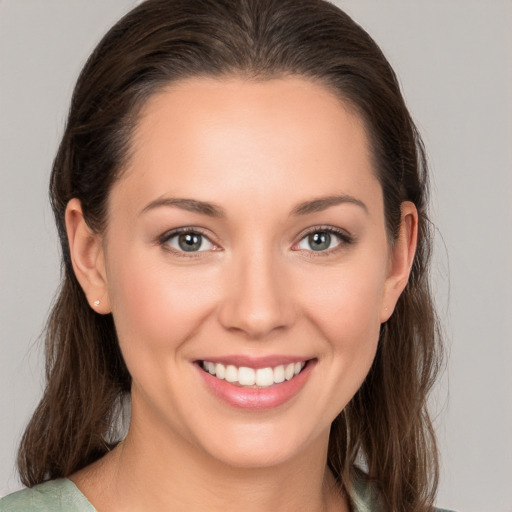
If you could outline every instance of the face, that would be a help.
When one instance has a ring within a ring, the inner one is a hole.
[[[113,314],[122,352],[132,377],[132,430],[157,432],[160,439],[178,440],[223,463],[241,467],[259,467],[291,460],[328,437],[331,422],[353,397],[369,371],[376,352],[381,322],[387,319],[405,282],[400,260],[386,235],[382,191],[373,169],[365,130],[361,120],[325,87],[298,78],[255,82],[232,79],[196,79],[177,83],[148,101],[133,141],[133,158],[110,195],[107,229],[102,243],[106,300]]]

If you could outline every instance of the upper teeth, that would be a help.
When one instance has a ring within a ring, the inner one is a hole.
[[[220,379],[224,379],[228,382],[233,383],[237,383],[244,386],[251,386],[255,385],[261,387],[270,386],[275,383],[281,383],[292,378],[299,373],[305,367],[305,361],[301,362],[291,363],[287,365],[280,365],[273,368],[269,367],[257,369],[246,367],[237,367],[233,365],[227,365],[207,361],[203,361],[202,366],[206,371]]]

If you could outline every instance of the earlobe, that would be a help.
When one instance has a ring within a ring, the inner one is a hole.
[[[84,218],[80,201],[74,197],[67,204],[65,215],[66,227],[71,260],[75,274],[92,308],[97,312],[103,314],[110,313],[110,306],[108,294],[102,238],[91,230]]]
[[[412,202],[406,201],[401,204],[401,220],[398,238],[395,242],[391,251],[388,275],[386,281],[381,313],[381,323],[386,322],[391,315],[400,296],[407,284],[413,263],[417,245],[418,229],[418,213],[415,206]]]

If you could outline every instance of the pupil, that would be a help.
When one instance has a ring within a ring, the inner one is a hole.
[[[329,248],[331,240],[330,234],[325,232],[317,232],[309,235],[309,242],[312,249],[316,251],[324,250]]]
[[[197,234],[191,233],[188,233],[179,235],[179,245],[182,250],[189,252],[196,251],[200,248],[202,243],[201,236]]]

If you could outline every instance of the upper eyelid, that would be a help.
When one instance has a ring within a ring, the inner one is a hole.
[[[325,258],[333,256],[337,254],[341,251],[345,250],[354,245],[356,238],[344,229],[338,228],[331,226],[320,227],[316,226],[308,229],[299,236],[297,241],[293,243],[292,250],[302,254],[308,258]],[[335,235],[338,239],[336,246],[322,250],[316,251],[312,249],[306,249],[299,247],[306,237],[311,234],[317,232],[327,232]]]
[[[188,227],[182,227],[171,229],[156,238],[157,245],[161,246],[165,251],[173,254],[178,257],[191,258],[197,258],[203,256],[207,253],[215,252],[222,249],[219,244],[213,241],[211,236],[207,235],[202,228],[186,226]],[[192,251],[188,252],[174,247],[170,244],[170,240],[184,233],[193,233],[201,236],[208,240],[212,247],[206,250]]]
[[[354,241],[354,237],[351,233],[344,229],[335,227],[333,226],[321,225],[319,226],[314,226],[306,229],[301,232],[297,237],[299,241],[305,237],[312,233],[319,232],[326,232],[333,233],[343,238],[346,238]]]
[[[196,233],[201,235],[208,239],[212,244],[216,244],[206,230],[200,227],[194,226],[185,226],[187,227],[182,227],[171,229],[165,232],[158,236],[158,242],[162,243],[177,235],[185,233]]]
[[[327,232],[335,234],[343,240],[352,242],[355,241],[355,237],[345,229],[327,225],[315,225],[307,228],[303,230],[296,236],[292,245],[294,246],[304,239],[304,238],[312,233],[319,232]],[[207,230],[198,226],[185,226],[183,227],[173,228],[160,235],[157,239],[159,243],[163,244],[173,237],[183,233],[197,233],[206,238],[214,245],[218,247],[221,244],[213,239],[217,237],[212,237]]]

